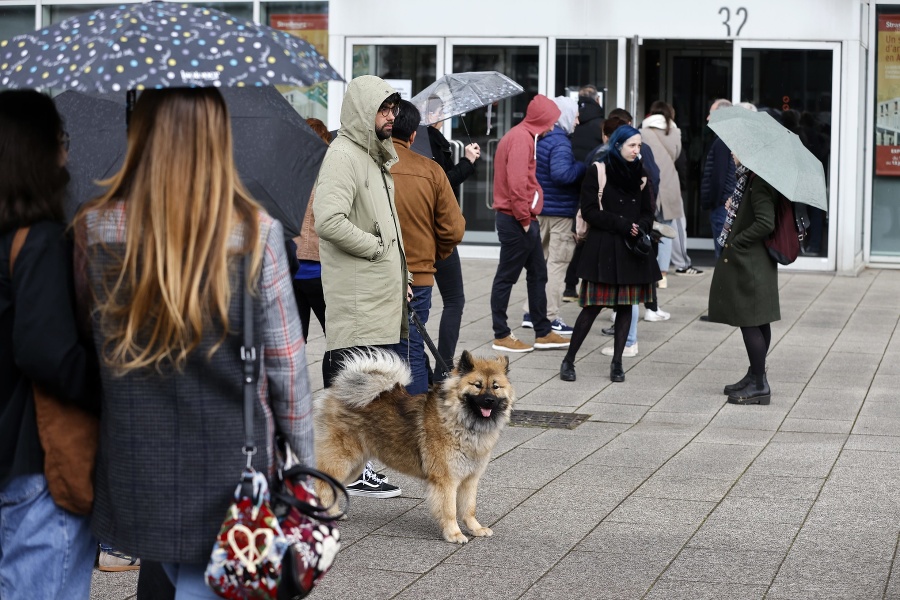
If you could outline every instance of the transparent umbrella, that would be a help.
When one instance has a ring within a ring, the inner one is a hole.
[[[491,107],[496,101],[523,93],[523,87],[508,77],[496,71],[485,71],[448,74],[440,78],[413,97],[411,101],[419,110],[422,116],[421,125],[430,125],[485,106]]]
[[[712,111],[709,125],[742,164],[757,174],[792,201],[827,210],[827,197],[823,165],[802,143],[799,137],[788,130],[766,113],[750,111],[739,107],[730,107]]]

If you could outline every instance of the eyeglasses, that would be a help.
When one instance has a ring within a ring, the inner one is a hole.
[[[63,130],[61,136],[60,140],[60,144],[68,153],[70,146],[70,136],[67,131]]]
[[[378,111],[382,117],[386,117],[390,114],[393,114],[394,118],[398,116],[400,112],[400,105],[392,105],[388,106],[382,105]]]

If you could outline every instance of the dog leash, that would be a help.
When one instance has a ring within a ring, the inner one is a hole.
[[[408,311],[413,322],[435,359],[438,367],[439,367],[444,378],[450,377],[450,369],[437,349],[427,332],[424,325],[409,302],[407,302]]]

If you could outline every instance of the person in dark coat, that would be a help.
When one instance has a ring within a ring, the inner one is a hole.
[[[99,407],[99,374],[96,355],[89,340],[80,338],[75,318],[71,244],[66,240],[63,201],[69,175],[66,167],[68,140],[61,119],[50,97],[28,89],[0,92],[0,523],[0,595],[4,600],[89,598],[96,543],[89,529],[89,518],[71,513],[56,505],[49,491],[44,468],[45,455],[39,437],[33,389],[35,383],[58,399],[95,412]]]
[[[438,352],[448,365],[453,365],[465,303],[465,298],[459,250],[455,247],[449,257],[434,262],[435,273],[434,279],[441,297],[443,305],[438,331]],[[459,202],[460,185],[475,173],[475,163],[480,157],[480,146],[476,143],[471,143],[465,146],[464,155],[454,165],[450,142],[442,135],[439,122],[431,125],[426,128],[432,153],[432,157],[446,173],[455,197]],[[440,97],[429,98],[427,108],[432,111],[440,110]],[[429,364],[429,376],[435,382],[440,382],[445,378],[442,372],[432,372]]]
[[[580,96],[578,106],[578,121],[572,135],[572,148],[575,160],[581,162],[585,161],[591,151],[603,143],[602,130],[604,111],[594,98]]]
[[[742,404],[769,404],[771,395],[766,376],[765,362],[771,339],[770,323],[780,319],[780,313],[777,264],[769,257],[764,241],[774,230],[776,203],[778,194],[770,184],[741,165],[735,157],[737,183],[728,210],[723,230],[719,238],[723,251],[717,262],[711,283],[709,299],[709,321],[740,327],[750,363],[747,373],[739,382],[724,387],[729,403]]]
[[[721,233],[727,211],[725,207],[726,202],[731,196],[735,183],[735,166],[731,156],[731,152],[720,138],[716,137],[711,146],[705,161],[700,187],[700,204],[702,209],[711,211],[709,217],[714,245],[715,257],[718,258],[722,249],[718,242],[718,238]],[[711,113],[718,109],[732,106],[731,102],[726,99],[717,99],[712,103],[707,120],[709,120]]]
[[[616,308],[613,357],[610,368],[610,381],[622,382],[625,378],[621,360],[632,318],[632,305],[652,301],[654,283],[662,277],[651,252],[641,256],[629,249],[626,243],[633,245],[641,234],[651,231],[654,217],[649,189],[642,185],[643,170],[639,156],[641,149],[641,137],[638,131],[629,125],[623,125],[614,131],[609,140],[609,151],[604,160],[607,180],[602,193],[602,208],[598,200],[597,165],[592,165],[585,176],[581,194],[581,215],[590,226],[578,268],[578,275],[582,280],[579,299],[582,310],[575,323],[569,349],[560,367],[560,377],[565,381],[575,381],[574,358],[602,307]]]

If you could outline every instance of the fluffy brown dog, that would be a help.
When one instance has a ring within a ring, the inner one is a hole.
[[[345,483],[361,471],[366,461],[375,458],[395,470],[427,481],[428,507],[441,526],[443,537],[449,542],[464,543],[469,540],[461,531],[457,521],[457,514],[474,536],[491,536],[492,530],[481,525],[475,517],[477,487],[502,430],[509,420],[516,394],[508,381],[508,359],[504,357],[489,359],[476,358],[464,351],[450,377],[424,395],[410,396],[403,387],[411,380],[409,369],[396,354],[375,350],[355,355],[346,360],[331,386],[318,397],[315,405],[316,449],[318,468]],[[328,490],[320,487],[317,492],[327,500],[330,496]]]

